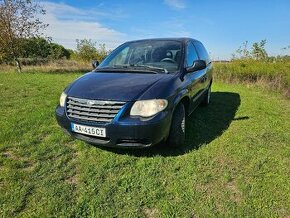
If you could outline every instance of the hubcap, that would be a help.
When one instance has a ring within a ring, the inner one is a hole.
[[[183,117],[181,124],[182,131],[185,132],[185,117]]]

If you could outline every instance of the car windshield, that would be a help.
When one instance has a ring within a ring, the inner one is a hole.
[[[125,71],[140,72],[163,73],[172,73],[178,71],[180,67],[181,57],[181,42],[172,40],[149,40],[147,41],[143,41],[129,42],[122,45],[116,49],[101,63],[97,69],[97,71]]]

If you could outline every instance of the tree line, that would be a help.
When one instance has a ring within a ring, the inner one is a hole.
[[[232,54],[232,60],[250,60],[271,62],[272,61],[285,61],[290,60],[290,56],[289,55],[285,55],[269,56],[268,53],[265,48],[267,41],[268,40],[264,39],[259,42],[254,42],[250,47],[248,41],[246,41],[236,50],[234,54]],[[290,49],[290,46],[288,46],[283,48],[280,50],[285,50]]]
[[[36,65],[40,64],[45,63],[51,60],[68,59],[85,62],[89,62],[95,59],[101,61],[107,56],[109,52],[106,48],[105,44],[100,44],[98,48],[95,41],[88,39],[76,39],[76,50],[68,49],[63,46],[53,42],[49,39],[44,38],[40,37],[34,37],[32,38],[23,38],[19,44],[17,52],[17,58],[19,62],[19,65]],[[2,56],[0,56],[0,63],[11,64],[14,59],[9,53],[2,53]]]
[[[0,0],[0,64],[3,63],[11,64],[13,61],[16,65],[20,73],[21,71],[21,64],[38,64],[42,60],[70,59],[87,62],[96,59],[100,62],[109,53],[104,44],[97,45],[92,39],[84,39],[76,40],[76,50],[66,49],[63,46],[53,42],[44,35],[44,30],[49,25],[42,22],[39,17],[47,12],[39,5],[37,1],[29,0]],[[255,42],[249,47],[248,41],[244,42],[242,46],[234,53],[231,60],[252,60],[265,61],[290,59],[288,55],[273,57],[269,57],[265,47],[267,40],[262,40],[259,42]],[[283,48],[283,50],[290,49],[290,46]]]
[[[29,64],[34,63],[38,64],[40,60],[63,59],[73,59],[83,61],[91,61],[92,59],[96,59],[100,61],[107,55],[109,51],[107,51],[104,44],[101,44],[97,49],[95,41],[86,39],[78,40],[76,41],[77,49],[75,50],[67,49],[56,43],[51,42],[51,40],[44,35],[44,31],[48,24],[45,24],[39,17],[46,14],[45,10],[39,5],[37,1],[29,0],[0,0],[0,64],[5,63],[9,64],[14,61],[20,73],[21,71],[22,62]]]

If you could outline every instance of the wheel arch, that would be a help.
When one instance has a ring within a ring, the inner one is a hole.
[[[181,103],[183,104],[185,109],[186,115],[188,115],[190,106],[190,97],[188,95],[188,90],[186,89],[184,90],[183,90],[175,97],[174,101],[174,105],[173,112],[174,112],[177,106]]]
[[[183,96],[185,97],[181,98],[178,104],[182,103],[183,104],[185,109],[186,115],[190,114],[189,113],[190,100],[188,96]]]

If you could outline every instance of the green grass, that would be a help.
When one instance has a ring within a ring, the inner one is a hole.
[[[144,150],[127,150],[99,148],[71,138],[65,135],[57,125],[54,116],[54,110],[61,92],[68,83],[81,74],[32,74],[0,73],[0,80],[0,199],[0,214],[4,217],[49,217],[53,216],[132,217],[214,217],[218,216],[225,217],[239,216],[244,217],[290,217],[290,102],[276,92],[235,84],[214,83],[212,101],[209,107],[197,109],[188,120],[187,125],[188,132],[186,145],[181,149],[172,149],[163,145]]]
[[[81,73],[88,72],[93,69],[92,68],[91,63],[84,62],[71,60],[65,60],[59,59],[61,60],[52,60],[44,64],[32,65],[22,65],[22,72],[25,73],[52,73],[50,74],[59,73]],[[15,73],[18,71],[17,70],[16,66],[7,65],[3,64],[0,64],[0,72],[11,73]]]
[[[286,96],[290,98],[290,61],[265,62],[261,61],[247,60],[239,60],[226,63],[214,63],[215,77],[219,80],[230,82],[234,82],[234,81],[259,84],[265,87],[269,88],[273,90],[278,90]]]

